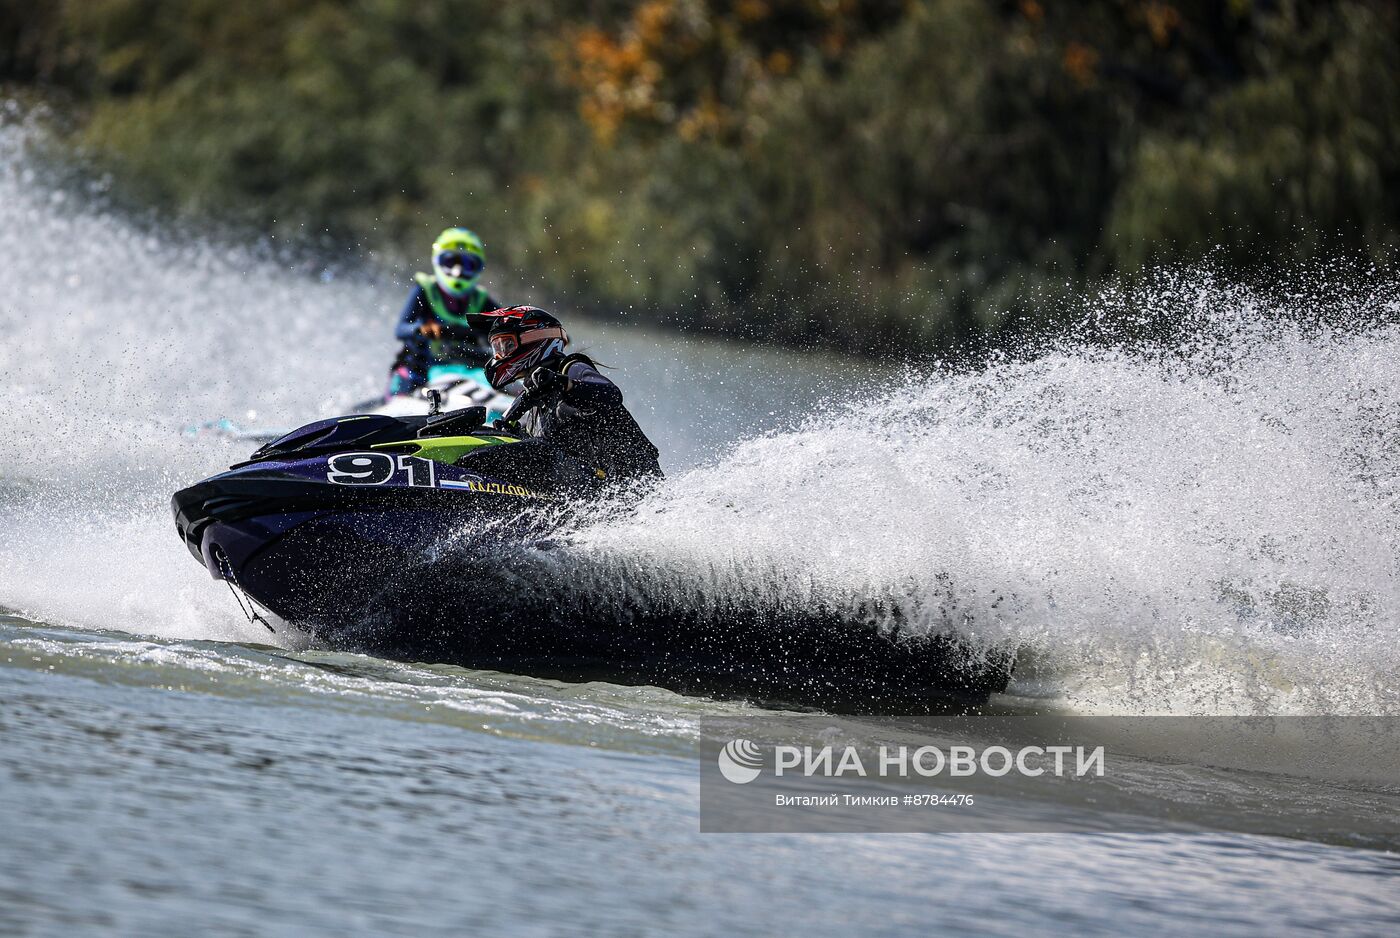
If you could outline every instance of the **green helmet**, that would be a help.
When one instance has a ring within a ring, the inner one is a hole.
[[[432,246],[432,258],[435,281],[444,293],[456,299],[461,299],[470,293],[485,266],[485,253],[481,240],[474,232],[462,227],[451,227],[441,233]]]

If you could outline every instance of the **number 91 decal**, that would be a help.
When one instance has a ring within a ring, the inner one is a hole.
[[[400,471],[407,472],[407,485],[415,487],[436,487],[435,464],[430,460],[419,457],[372,452],[337,453],[327,459],[327,482],[346,485],[381,485],[390,483]]]

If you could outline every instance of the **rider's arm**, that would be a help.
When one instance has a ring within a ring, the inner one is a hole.
[[[425,315],[428,311],[426,298],[421,287],[416,287],[402,310],[395,332],[395,337],[401,341],[407,341],[418,335],[420,325],[428,320]]]
[[[586,362],[576,361],[569,365],[564,374],[568,381],[562,397],[562,402],[575,408],[586,411],[592,410],[600,406],[619,406],[623,400],[622,392],[615,384]]]

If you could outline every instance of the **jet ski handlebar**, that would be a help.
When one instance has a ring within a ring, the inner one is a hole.
[[[518,422],[519,418],[542,402],[540,392],[526,389],[517,398],[505,414],[493,423],[493,428],[497,430],[509,430]]]

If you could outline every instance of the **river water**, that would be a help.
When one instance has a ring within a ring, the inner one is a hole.
[[[94,925],[130,933],[674,933],[1124,933],[1391,932],[1400,922],[1395,846],[1215,833],[1052,835],[700,834],[695,742],[705,720],[766,715],[757,705],[597,683],[579,685],[347,654],[250,625],[174,536],[169,493],[242,457],[242,448],[181,430],[219,415],[272,427],[303,422],[375,393],[394,347],[388,331],[404,289],[132,226],[74,188],[46,185],[27,152],[33,132],[0,127],[0,856],[0,931],[59,934]],[[1400,714],[1400,585],[1396,501],[1400,464],[1400,334],[1394,284],[1339,270],[1275,308],[1205,272],[1160,279],[1150,292],[1102,298],[1085,328],[1100,340],[993,362],[973,372],[879,370],[867,363],[766,351],[580,321],[579,343],[607,363],[663,455],[669,483],[634,514],[579,532],[578,542],[608,570],[631,570],[639,600],[684,588],[700,604],[741,586],[790,605],[879,600],[909,628],[946,628],[945,598],[956,592],[961,631],[1020,648],[1016,677],[1000,708],[1098,714]],[[1118,339],[1124,321],[1158,335],[1152,351]]]

